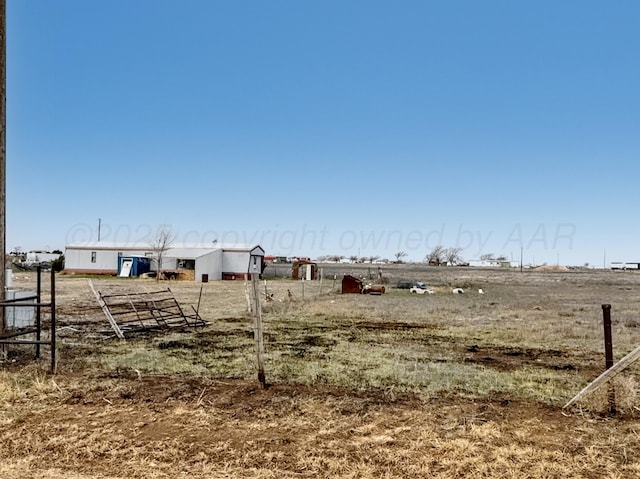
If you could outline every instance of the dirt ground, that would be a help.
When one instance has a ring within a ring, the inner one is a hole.
[[[48,375],[46,359],[37,363],[27,362],[24,353],[16,353],[0,369],[0,478],[172,478],[177,477],[236,478],[396,478],[401,477],[450,478],[540,478],[621,478],[640,477],[640,425],[633,414],[614,416],[563,410],[561,406],[522,400],[502,393],[472,399],[453,393],[430,397],[382,388],[337,387],[325,384],[304,385],[274,382],[265,390],[254,380],[153,374],[132,370],[86,368],[72,357],[68,347],[60,361],[57,375]],[[73,345],[85,338],[99,338],[109,331],[84,278],[60,278],[57,285],[61,340]],[[199,311],[209,320],[232,321],[245,315],[246,302],[242,285],[226,282],[204,284],[175,282],[169,286],[185,305],[198,305],[200,286],[206,290]],[[575,366],[550,352],[470,345],[464,353],[469,362],[497,369],[511,370],[542,363],[561,369]],[[640,282],[638,277],[596,277],[589,273],[582,276],[552,276],[550,282],[583,284],[611,282],[613,290],[626,294]],[[268,287],[276,298],[314,296],[320,289],[301,291],[299,283],[276,282]],[[393,330],[424,327],[411,322],[380,321],[360,319],[361,328]],[[480,282],[480,276],[493,273],[477,272],[478,277],[438,278],[439,283]],[[95,280],[101,289],[112,291],[124,287],[122,280]],[[32,285],[33,277],[26,273],[15,278],[18,285]],[[509,277],[501,277],[499,281],[515,281]]]
[[[77,383],[66,375],[55,380],[61,391],[35,406],[29,397],[29,412],[14,404],[14,417],[3,419],[0,472],[3,478],[250,477],[514,477],[638,477],[640,470],[637,421],[564,415],[561,410],[538,404],[515,402],[500,398],[475,401],[442,397],[425,402],[411,395],[277,384],[263,391],[254,382],[181,379],[173,377],[133,378],[91,378],[95,390],[76,389],[66,382]]]

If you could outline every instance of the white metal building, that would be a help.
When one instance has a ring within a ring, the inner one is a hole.
[[[265,251],[258,245],[230,244],[175,243],[163,253],[162,271],[194,271],[194,279],[201,280],[204,274],[210,280],[233,279],[243,279],[248,272],[262,272]],[[148,256],[152,262],[152,270],[157,271],[156,255],[148,243],[124,243],[101,241],[68,244],[65,249],[65,272],[70,273],[99,274],[118,274],[119,257],[132,256]]]

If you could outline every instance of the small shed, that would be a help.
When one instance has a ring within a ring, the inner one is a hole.
[[[314,280],[318,279],[318,272],[317,263],[306,260],[295,260],[292,266],[292,279]]]
[[[342,282],[342,294],[361,294],[363,289],[363,284],[361,280],[353,276],[349,275],[344,275]]]

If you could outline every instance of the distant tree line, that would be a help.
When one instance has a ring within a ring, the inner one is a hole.
[[[454,266],[462,266],[470,264],[462,257],[463,248],[457,247],[446,247],[442,245],[437,245],[425,255],[424,261],[430,265],[439,266],[445,265]],[[326,255],[317,257],[317,262],[330,262],[339,263],[346,259],[353,263],[389,263],[402,264],[408,255],[403,251],[399,251],[394,254],[394,260],[390,260],[376,255],[370,256],[361,256],[353,255],[349,256],[337,255]],[[507,257],[503,255],[495,255],[491,252],[480,255],[479,259],[485,261],[508,261]]]
[[[337,263],[347,259],[352,263],[367,263],[382,262],[386,263],[391,262],[387,259],[383,259],[379,256],[360,256],[354,255],[350,256],[336,255],[324,255],[316,258],[318,262],[333,262]]]
[[[447,248],[441,245],[437,245],[425,256],[425,260],[428,264],[437,266],[444,265],[457,265],[464,264],[464,258],[461,256],[462,248],[456,247],[451,247]]]

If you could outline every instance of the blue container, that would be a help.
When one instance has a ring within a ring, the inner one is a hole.
[[[120,276],[123,268],[123,264],[128,264],[130,261],[130,274],[126,276],[136,277],[141,275],[150,271],[151,263],[150,258],[143,256],[135,256],[132,255],[128,256],[120,256],[118,259],[118,276]]]

